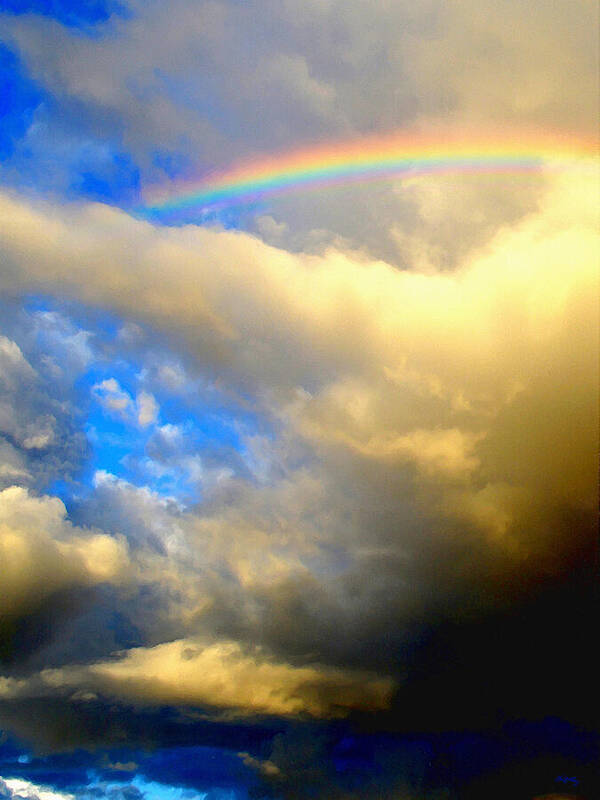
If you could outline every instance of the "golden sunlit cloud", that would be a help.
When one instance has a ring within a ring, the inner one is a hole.
[[[0,695],[3,699],[41,695],[67,690],[75,693],[74,699],[93,699],[99,693],[145,706],[176,705],[228,710],[232,716],[265,715],[300,716],[305,714],[319,718],[345,717],[351,710],[380,710],[388,708],[394,685],[392,679],[376,677],[363,672],[355,672],[311,665],[298,667],[276,662],[259,653],[245,653],[236,642],[223,642],[204,645],[197,640],[189,639],[160,644],[152,648],[138,648],[127,652],[117,659],[85,666],[46,670],[30,680],[1,679]]]

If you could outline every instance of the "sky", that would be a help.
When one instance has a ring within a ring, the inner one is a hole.
[[[597,627],[598,267],[600,260],[598,7],[590,0],[379,0],[304,0],[0,0],[0,800],[592,800],[600,790],[596,665],[591,647]]]

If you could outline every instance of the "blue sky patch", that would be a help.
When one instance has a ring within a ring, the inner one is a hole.
[[[16,14],[25,14],[29,13],[38,14],[52,18],[69,27],[86,30],[98,23],[106,22],[112,14],[122,15],[126,13],[126,7],[117,0],[0,0],[0,11]]]
[[[42,101],[44,95],[41,89],[31,80],[27,76],[26,72],[17,55],[0,42],[0,160],[6,159],[13,153],[16,141],[24,135],[32,121],[35,110]]]

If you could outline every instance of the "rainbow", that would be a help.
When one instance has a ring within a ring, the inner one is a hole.
[[[483,135],[405,133],[318,145],[265,158],[250,160],[224,171],[206,174],[199,178],[193,178],[154,193],[141,211],[149,216],[166,217],[192,211],[206,215],[230,206],[256,203],[266,198],[309,189],[318,189],[340,185],[431,174],[514,174],[535,172],[544,169],[569,169],[577,164],[591,166],[598,156],[598,141],[576,138],[567,134],[521,133],[517,136],[503,134]]]

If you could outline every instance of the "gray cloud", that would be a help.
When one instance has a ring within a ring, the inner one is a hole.
[[[0,450],[3,455],[0,471],[0,486],[5,487],[15,484],[39,487],[58,477],[65,479],[77,469],[86,453],[85,437],[77,429],[78,420],[75,405],[68,390],[56,374],[56,366],[47,350],[36,370],[29,362],[15,341],[0,334]]]
[[[475,4],[465,0],[450,7],[427,1],[410,8],[387,2],[374,7],[366,2],[309,2],[300,9],[289,3],[195,3],[179,0],[166,9],[159,3],[132,3],[130,18],[114,17],[100,27],[98,38],[81,38],[56,22],[33,15],[14,18],[3,15],[3,30],[19,44],[34,73],[55,92],[77,97],[129,121],[123,132],[147,148],[192,136],[190,146],[210,147],[212,125],[220,146],[243,135],[246,147],[275,147],[308,136],[311,140],[326,132],[389,130],[405,124],[418,115],[454,114],[551,124],[563,123],[568,107],[571,124],[593,125],[593,65],[598,51],[593,32],[593,9],[588,2],[547,4],[537,1],[525,9],[512,2]],[[490,81],[481,80],[481,68],[490,73]]]

